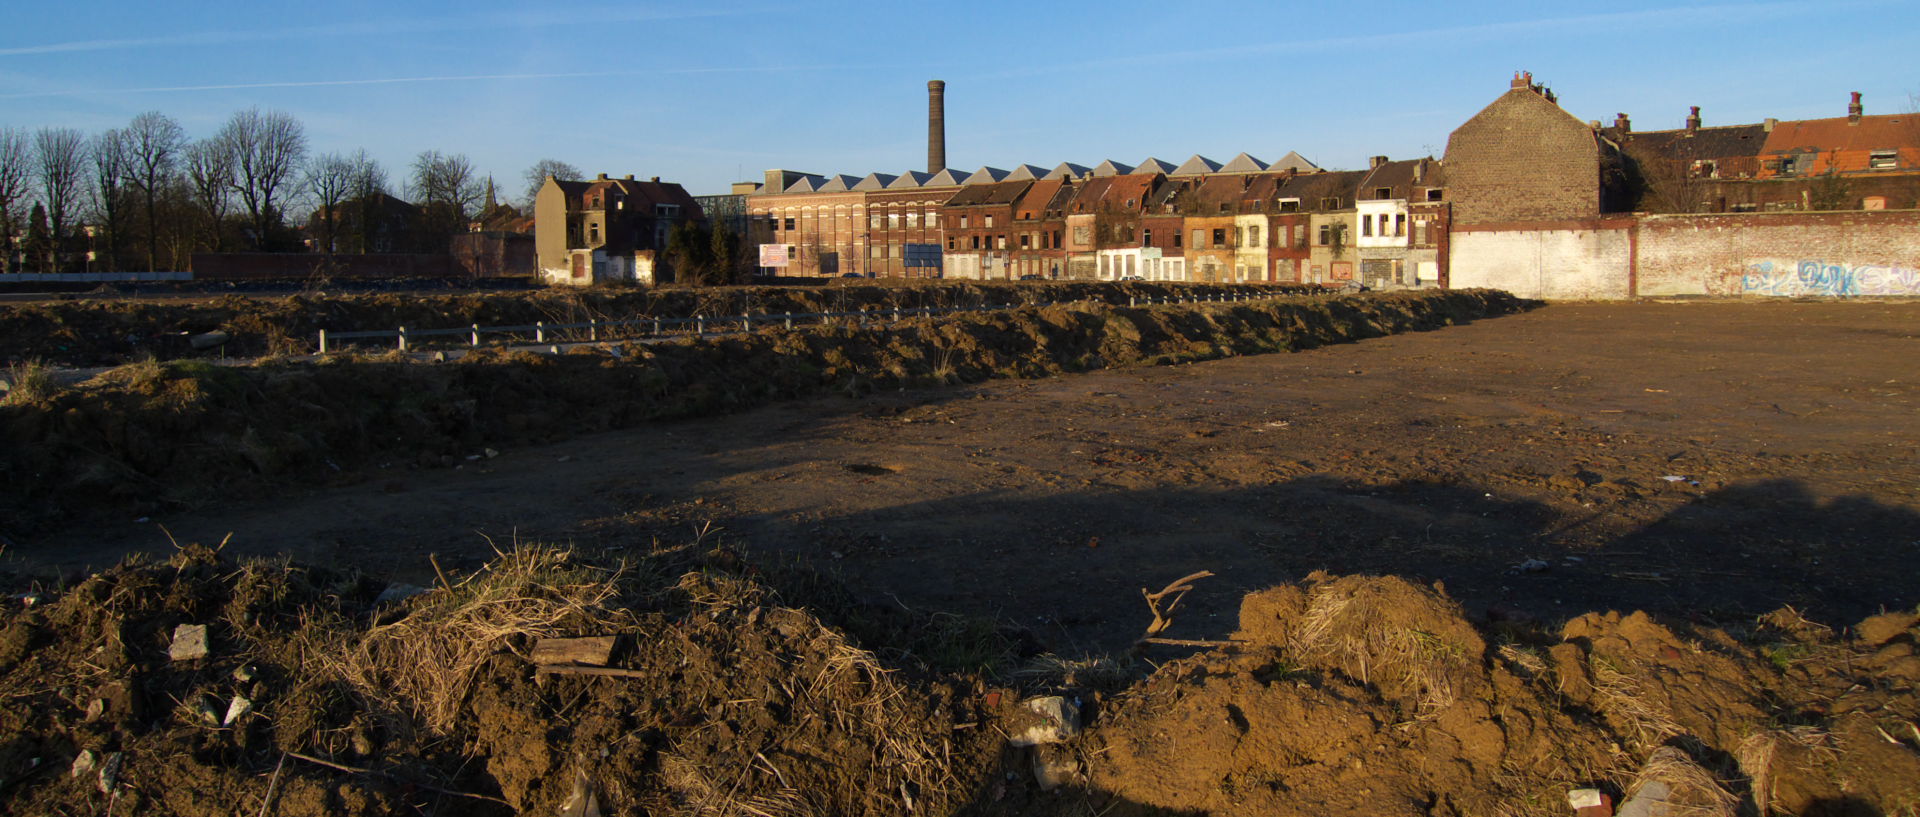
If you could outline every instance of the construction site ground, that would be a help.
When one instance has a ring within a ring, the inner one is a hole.
[[[790,402],[714,419],[668,422],[478,456],[450,469],[393,469],[364,483],[149,518],[95,518],[14,546],[6,555],[26,567],[104,568],[131,551],[170,552],[176,542],[226,543],[228,554],[270,554],[427,580],[433,553],[444,570],[477,566],[515,540],[625,549],[697,535],[737,545],[758,558],[794,559],[841,575],[860,595],[911,608],[1000,617],[1023,626],[1055,653],[1098,653],[1128,647],[1147,620],[1140,589],[1209,569],[1169,635],[1206,640],[1231,632],[1242,594],[1322,570],[1435,580],[1475,612],[1552,622],[1589,611],[1640,610],[1697,621],[1742,621],[1785,604],[1834,624],[1920,602],[1911,567],[1920,547],[1920,304],[1803,302],[1554,304],[1528,313],[1294,353]]]

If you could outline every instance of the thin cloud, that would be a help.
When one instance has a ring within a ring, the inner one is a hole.
[[[1722,24],[1731,15],[1747,22],[1806,10],[1807,2],[1784,2],[1673,8],[1488,23],[1420,30],[1271,42],[1116,57],[978,75],[978,78],[995,79],[1055,73],[1070,70],[1139,66],[1222,59],[1269,54],[1352,49],[1366,47],[1527,34],[1551,29],[1616,27],[1623,25],[1674,25],[1690,22]],[[1872,5],[1877,3],[1858,2],[1826,5]]]
[[[457,18],[403,20],[351,23],[271,29],[187,32],[153,37],[80,40],[0,48],[0,57],[196,46],[336,37],[362,37],[478,30],[545,28],[602,23],[637,22],[734,16],[747,13],[744,9],[724,10],[660,11],[612,9],[582,13],[525,13],[470,15]]]
[[[0,94],[0,99],[18,99],[83,96],[200,92],[207,91],[329,87],[489,81],[523,81],[557,79],[738,73],[779,73],[805,71],[839,70],[837,66],[772,66],[768,67],[725,67],[608,71],[429,76],[212,84],[101,89],[78,89]]]

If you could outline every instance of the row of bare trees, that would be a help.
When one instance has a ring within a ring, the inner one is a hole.
[[[347,252],[446,251],[446,241],[491,202],[491,188],[466,156],[426,150],[415,159],[402,186],[406,201],[395,196],[386,170],[364,150],[310,155],[304,125],[288,113],[251,108],[236,112],[213,135],[193,140],[176,121],[157,110],[136,115],[126,126],[91,135],[72,128],[0,128],[0,271],[184,270],[192,253],[202,251],[298,251]],[[289,217],[299,209],[309,230],[304,237]]]

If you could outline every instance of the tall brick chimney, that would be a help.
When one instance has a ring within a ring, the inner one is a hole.
[[[945,83],[941,80],[933,80],[928,82],[929,111],[928,116],[928,157],[927,172],[931,174],[940,172],[946,169],[945,151],[944,106],[944,93]]]
[[[1616,115],[1614,123],[1614,128],[1622,134],[1631,133],[1631,125],[1627,114],[1621,112]]]
[[[1388,157],[1383,155],[1376,155],[1369,158],[1369,169],[1377,169],[1389,161]]]
[[[1850,124],[1857,124],[1860,120],[1863,114],[1863,108],[1861,100],[1862,96],[1861,92],[1851,92],[1851,101],[1848,108],[1848,119]]]
[[[1701,126],[1700,106],[1691,106],[1689,115],[1685,121],[1685,126],[1686,130],[1689,135],[1695,134]]]

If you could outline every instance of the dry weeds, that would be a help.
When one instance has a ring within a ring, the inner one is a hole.
[[[444,735],[452,730],[473,680],[486,660],[505,649],[520,654],[518,646],[533,638],[580,634],[632,623],[631,614],[613,609],[622,568],[596,568],[575,561],[570,550],[551,547],[524,547],[502,553],[486,567],[456,583],[445,583],[409,601],[410,612],[400,620],[371,628],[353,651],[340,656],[331,673],[347,679],[368,697],[413,713],[429,728]]]

